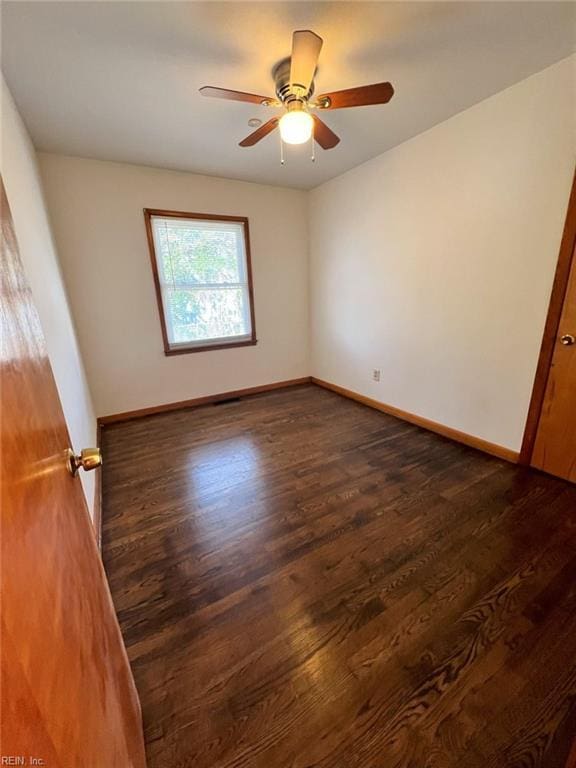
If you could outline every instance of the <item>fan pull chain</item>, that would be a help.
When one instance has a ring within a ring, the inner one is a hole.
[[[281,135],[280,136],[280,157],[281,165],[284,165],[284,156],[283,143]]]
[[[311,138],[311,161],[315,163],[315,148],[314,131],[312,131]]]

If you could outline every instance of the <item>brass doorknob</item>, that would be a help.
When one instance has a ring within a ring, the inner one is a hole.
[[[81,450],[79,455],[74,454],[73,450],[68,448],[68,468],[71,474],[75,476],[80,468],[86,471],[94,470],[102,465],[102,456],[99,448],[86,448]]]
[[[575,344],[576,340],[575,336],[571,334],[564,334],[560,339],[561,344],[568,346]]]

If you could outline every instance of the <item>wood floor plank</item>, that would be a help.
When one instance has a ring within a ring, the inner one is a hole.
[[[500,461],[310,385],[250,397],[240,401],[164,414],[108,426],[103,430],[103,558],[141,699],[150,768],[517,768],[558,768],[567,759],[576,719],[576,486]]]

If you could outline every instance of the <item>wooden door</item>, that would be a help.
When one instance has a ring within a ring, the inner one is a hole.
[[[1,184],[2,251],[0,268],[2,309],[1,398],[1,578],[2,594],[1,647],[2,679],[0,721],[2,758],[27,760],[3,764],[43,765],[52,768],[144,768],[145,762],[139,704],[79,479],[71,477],[65,464],[69,439],[41,328],[23,272],[5,190]]]
[[[556,280],[547,324],[550,328],[549,338],[548,367],[545,355],[547,340],[545,336],[539,369],[539,373],[545,383],[530,464],[533,466],[576,483],[576,181],[575,177],[563,238]]]

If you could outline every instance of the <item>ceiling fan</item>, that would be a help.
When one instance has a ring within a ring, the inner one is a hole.
[[[269,120],[240,142],[241,147],[253,146],[279,126],[282,142],[293,144],[302,144],[314,137],[315,141],[324,149],[331,149],[339,143],[340,139],[316,114],[311,114],[310,110],[329,110],[387,103],[395,93],[391,83],[385,82],[322,94],[312,100],[317,63],[323,43],[323,39],[308,29],[293,32],[291,56],[281,61],[272,71],[276,87],[276,98],[210,86],[200,87],[200,92],[205,96],[283,108],[284,114]]]

